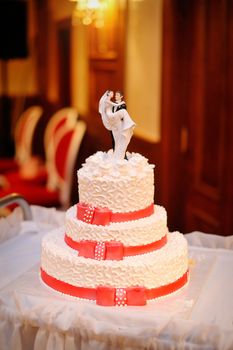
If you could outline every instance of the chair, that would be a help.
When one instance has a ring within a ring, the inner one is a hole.
[[[48,122],[47,126],[46,126],[44,138],[44,147],[46,152],[49,153],[51,148],[53,147],[52,141],[57,132],[60,128],[64,126],[67,127],[72,127],[76,124],[78,117],[78,113],[75,107],[66,107],[59,110],[55,113],[52,116]]]
[[[53,187],[53,182],[57,180],[53,180],[54,174],[56,173],[56,169],[54,169],[54,163],[53,161],[55,149],[55,145],[57,134],[64,128],[68,129],[74,127],[77,121],[78,117],[78,113],[76,109],[72,107],[66,107],[56,112],[51,118],[47,125],[45,130],[44,141],[44,146],[46,158],[46,171],[48,175],[49,187]]]
[[[86,130],[86,125],[84,121],[78,121],[73,128],[67,128],[59,130],[54,145],[54,153],[50,160],[50,164],[53,169],[53,179],[52,183],[49,178],[46,186],[39,184],[31,184],[20,183],[13,184],[7,189],[0,191],[0,198],[10,193],[15,192],[23,196],[28,203],[49,207],[53,206],[65,209],[69,207],[70,203],[71,190],[75,163],[79,150],[80,146]]]
[[[72,128],[69,124],[66,129],[60,129],[57,133],[57,137],[55,138],[54,147],[53,151],[51,152],[47,162],[48,174],[47,187],[48,191],[54,191],[58,188],[60,195],[60,201],[63,208],[67,208],[69,206],[72,184],[73,177],[74,173],[74,168],[80,146],[86,130],[86,122],[79,120]]]
[[[5,174],[6,181],[10,185],[16,182],[37,183],[45,184],[47,180],[48,174],[53,174],[53,169],[51,169],[53,163],[49,161],[51,157],[53,157],[54,148],[54,144],[56,136],[59,130],[63,128],[72,128],[77,121],[78,113],[76,109],[72,107],[68,107],[61,109],[52,115],[46,126],[44,136],[44,144],[46,160],[44,165],[37,159],[32,158],[27,162],[22,165],[17,171],[12,171]],[[50,181],[52,181],[52,176],[50,176]]]
[[[14,135],[15,149],[15,154],[14,158],[0,158],[0,173],[2,174],[8,171],[17,169],[23,164],[29,160],[32,155],[32,143],[34,134],[37,124],[43,113],[42,107],[38,106],[31,106],[22,113],[18,120],[16,124]]]

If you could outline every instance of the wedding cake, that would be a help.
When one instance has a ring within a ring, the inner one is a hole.
[[[88,158],[78,171],[78,182],[79,202],[66,211],[65,226],[47,234],[42,240],[41,271],[41,277],[44,283],[59,292],[79,298],[93,301],[102,306],[144,305],[151,300],[171,294],[185,285],[188,279],[188,252],[186,238],[179,232],[168,233],[166,210],[161,206],[154,204],[154,166],[148,163],[148,159],[137,153],[127,153],[127,159],[114,159],[112,151],[107,152],[98,152]]]
[[[104,126],[113,134],[113,149],[108,152],[99,152],[89,157],[78,172],[78,183],[79,203],[69,209],[66,213],[65,226],[46,235],[42,242],[41,269],[41,277],[45,284],[59,292],[83,299],[91,300],[102,306],[144,305],[149,301],[173,293],[185,285],[188,279],[188,254],[187,243],[183,235],[178,232],[168,233],[166,210],[162,207],[154,204],[154,165],[149,164],[147,159],[138,153],[126,154],[127,147],[133,134],[135,124],[126,110],[126,103],[122,101],[123,95],[120,91],[115,91],[115,102],[111,101],[114,95],[113,91],[107,90],[99,101],[99,111]]]

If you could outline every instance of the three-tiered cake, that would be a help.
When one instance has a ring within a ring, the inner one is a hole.
[[[42,242],[41,271],[41,278],[47,285],[60,292],[83,299],[94,300],[99,305],[111,306],[118,305],[145,305],[147,301],[169,294],[179,289],[186,284],[188,277],[188,252],[186,239],[178,232],[168,233],[166,210],[162,207],[154,204],[154,166],[148,163],[148,159],[137,153],[128,154],[128,160],[114,160],[111,152],[98,152],[88,158],[85,163],[78,172],[79,194],[79,203],[67,210],[65,227],[54,231],[45,236]]]

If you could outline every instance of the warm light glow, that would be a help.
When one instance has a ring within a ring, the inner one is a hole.
[[[80,23],[80,22],[85,25],[88,25],[93,24],[95,27],[100,28],[104,26],[104,20],[105,10],[107,9],[108,5],[108,0],[78,0],[75,7],[72,18],[73,22],[74,25]]]

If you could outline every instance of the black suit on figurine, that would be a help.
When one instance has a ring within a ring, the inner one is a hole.
[[[126,104],[124,103],[122,104],[121,104],[118,106],[114,106],[112,107],[112,111],[113,113],[118,111],[122,109],[127,109]]]

